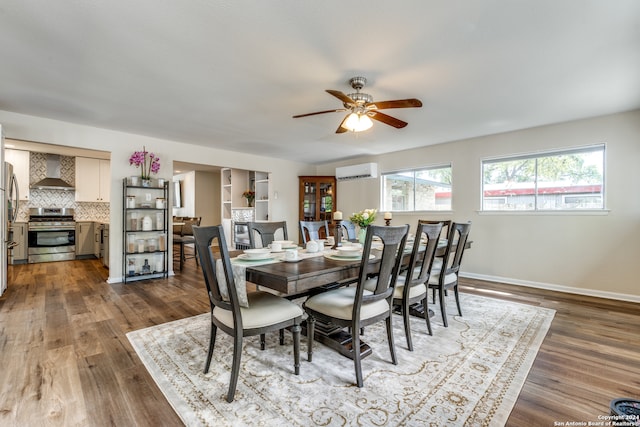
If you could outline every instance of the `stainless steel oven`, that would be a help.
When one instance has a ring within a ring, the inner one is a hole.
[[[28,262],[32,263],[56,261],[71,260],[75,259],[75,228],[74,213],[73,209],[63,208],[31,208],[29,212],[28,235]]]

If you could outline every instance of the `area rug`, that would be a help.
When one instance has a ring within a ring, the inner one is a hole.
[[[131,332],[127,335],[135,350],[174,409],[187,426],[428,426],[501,426],[506,422],[555,313],[553,310],[461,293],[463,317],[449,315],[449,328],[443,327],[437,306],[431,306],[438,313],[432,320],[433,336],[428,336],[424,319],[412,319],[413,352],[408,351],[401,316],[394,315],[393,322],[398,364],[391,364],[384,324],[368,327],[361,339],[372,346],[373,353],[363,360],[364,388],[356,387],[353,361],[320,344],[314,345],[314,359],[310,364],[306,359],[306,337],[302,338],[300,376],[293,375],[292,337],[287,332],[285,345],[279,345],[277,333],[267,335],[267,348],[261,352],[258,337],[245,338],[239,380],[234,402],[228,404],[225,399],[229,382],[232,352],[232,339],[219,330],[210,373],[203,374],[210,330],[209,315],[205,314]],[[451,302],[448,313],[457,313],[452,297]]]

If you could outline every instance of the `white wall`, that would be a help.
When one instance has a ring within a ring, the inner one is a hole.
[[[640,261],[640,166],[640,111],[625,113],[494,135],[377,156],[371,156],[318,167],[317,175],[333,174],[336,166],[376,161],[381,172],[432,165],[452,163],[454,188],[452,212],[437,214],[426,212],[415,215],[394,213],[393,224],[410,223],[413,230],[419,218],[450,219],[458,221],[473,221],[471,233],[472,247],[464,256],[463,275],[584,294],[640,301]],[[482,158],[533,152],[550,149],[597,144],[606,143],[606,202],[609,213],[600,215],[552,214],[480,214],[480,207],[481,163]],[[346,217],[358,209],[380,207],[379,179],[338,182],[338,204]],[[377,223],[383,224],[381,216]]]
[[[3,126],[5,137],[9,138],[81,148],[107,151],[111,151],[110,250],[110,259],[109,282],[114,283],[122,280],[122,231],[122,178],[138,174],[139,170],[129,165],[128,160],[131,154],[145,146],[148,150],[158,154],[161,160],[161,169],[157,176],[171,181],[173,161],[224,166],[241,169],[267,171],[272,172],[271,193],[278,192],[278,198],[271,197],[272,203],[272,217],[274,221],[281,220],[287,221],[290,235],[297,236],[298,213],[297,209],[298,189],[298,176],[313,174],[315,167],[306,164],[248,154],[244,154],[121,132],[113,131],[9,112],[0,110],[0,122]]]

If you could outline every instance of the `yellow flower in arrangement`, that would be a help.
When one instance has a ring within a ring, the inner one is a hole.
[[[373,223],[375,220],[377,212],[377,209],[365,209],[357,213],[353,213],[349,219],[352,222],[359,226],[359,227],[364,228]]]

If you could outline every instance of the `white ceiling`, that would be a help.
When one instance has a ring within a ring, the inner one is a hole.
[[[392,151],[640,108],[640,0],[429,0],[393,1],[214,0],[200,1],[168,0],[92,0],[86,1],[0,0],[0,109],[9,111],[225,149],[319,164],[333,160]],[[371,130],[361,133],[334,134],[344,113],[333,113],[293,119],[292,115],[342,107],[340,101],[323,91],[330,88],[350,94],[349,77],[363,75],[370,81],[364,91],[378,101],[414,97],[423,101],[423,108],[384,111],[410,124],[401,130],[376,122]]]

